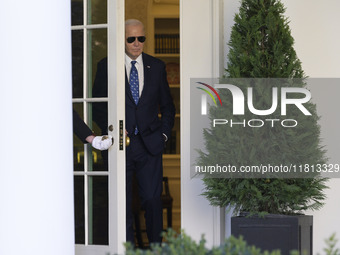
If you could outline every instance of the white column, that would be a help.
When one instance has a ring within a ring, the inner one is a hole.
[[[204,235],[209,247],[219,245],[224,236],[224,211],[209,205],[209,201],[201,195],[204,190],[204,186],[202,180],[198,178],[191,179],[190,174],[190,132],[192,127],[190,127],[190,78],[210,78],[219,77],[221,69],[223,66],[223,56],[220,37],[221,29],[220,14],[221,8],[223,8],[222,1],[210,0],[182,0],[180,8],[181,36],[181,131],[181,228],[190,236],[197,241]]]
[[[64,0],[17,0],[15,1],[1,1],[0,16],[1,31],[0,50],[0,84],[1,88],[0,107],[0,132],[1,136],[0,155],[0,254],[68,255],[74,253],[73,195],[72,154],[71,67],[70,0]]]

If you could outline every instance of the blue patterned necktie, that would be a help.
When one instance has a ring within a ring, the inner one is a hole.
[[[136,105],[138,104],[139,98],[139,83],[138,72],[135,65],[136,63],[136,61],[131,61],[132,67],[131,65],[130,77],[129,84],[130,82],[130,87],[133,99],[134,99]],[[136,125],[134,132],[136,136],[138,133],[138,129]]]
[[[138,104],[139,98],[139,85],[138,72],[135,65],[136,63],[136,61],[131,61],[132,67],[131,65],[130,78],[129,84],[130,82],[130,87],[133,99],[134,99],[136,105]]]

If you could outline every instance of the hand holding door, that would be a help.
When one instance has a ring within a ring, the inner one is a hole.
[[[94,137],[94,138],[91,143],[93,147],[99,150],[106,150],[110,148],[113,145],[114,141],[113,137],[110,135],[105,135],[103,136],[98,136]]]

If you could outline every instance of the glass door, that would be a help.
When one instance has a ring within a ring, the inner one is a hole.
[[[107,151],[98,151],[88,144],[84,144],[78,137],[74,136],[74,186],[75,232],[76,254],[105,254],[122,253],[125,239],[125,129],[124,119],[125,115],[124,89],[125,85],[124,52],[124,0],[71,0],[72,22],[72,38],[73,108],[96,135],[113,135],[115,144]]]

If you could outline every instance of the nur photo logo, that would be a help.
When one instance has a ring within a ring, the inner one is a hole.
[[[243,91],[239,86],[232,84],[216,84],[212,85],[202,82],[195,82],[203,87],[196,87],[206,93],[201,94],[201,115],[204,116],[208,114],[208,103],[207,96],[208,94],[216,106],[223,106],[221,96],[219,95],[222,93],[231,95],[231,99],[228,99],[228,104],[224,104],[225,107],[230,107],[233,116],[245,116],[247,111],[257,118],[236,120],[226,118],[212,119],[213,128],[219,125],[227,125],[231,127],[238,126],[258,128],[268,124],[272,127],[274,127],[276,123],[280,123],[282,127],[296,127],[299,122],[295,119],[291,119],[272,118],[271,115],[278,112],[280,117],[289,115],[287,108],[294,110],[305,116],[310,116],[312,115],[305,105],[311,100],[311,93],[308,89],[301,87],[281,86],[280,85],[268,87],[264,88],[270,91],[264,96],[255,95],[255,88],[251,85],[254,79],[250,79],[249,85],[243,86]],[[267,101],[271,102],[271,105],[261,109],[255,106],[259,103],[255,101]],[[258,86],[261,86],[261,80],[256,82]],[[215,98],[218,98],[219,104]],[[262,97],[268,97],[264,100]],[[268,82],[264,84],[268,85]]]
[[[207,113],[207,96],[206,94],[202,94],[201,98],[202,102],[201,113],[202,115],[206,115]],[[209,89],[216,95],[219,101],[221,106],[222,106],[222,102],[220,97],[216,90],[211,86],[205,83],[201,82],[196,82],[199,84],[200,84]],[[217,103],[214,97],[210,91],[206,89],[201,87],[197,87],[197,88],[202,90],[208,94],[212,99],[215,105],[217,106]]]

